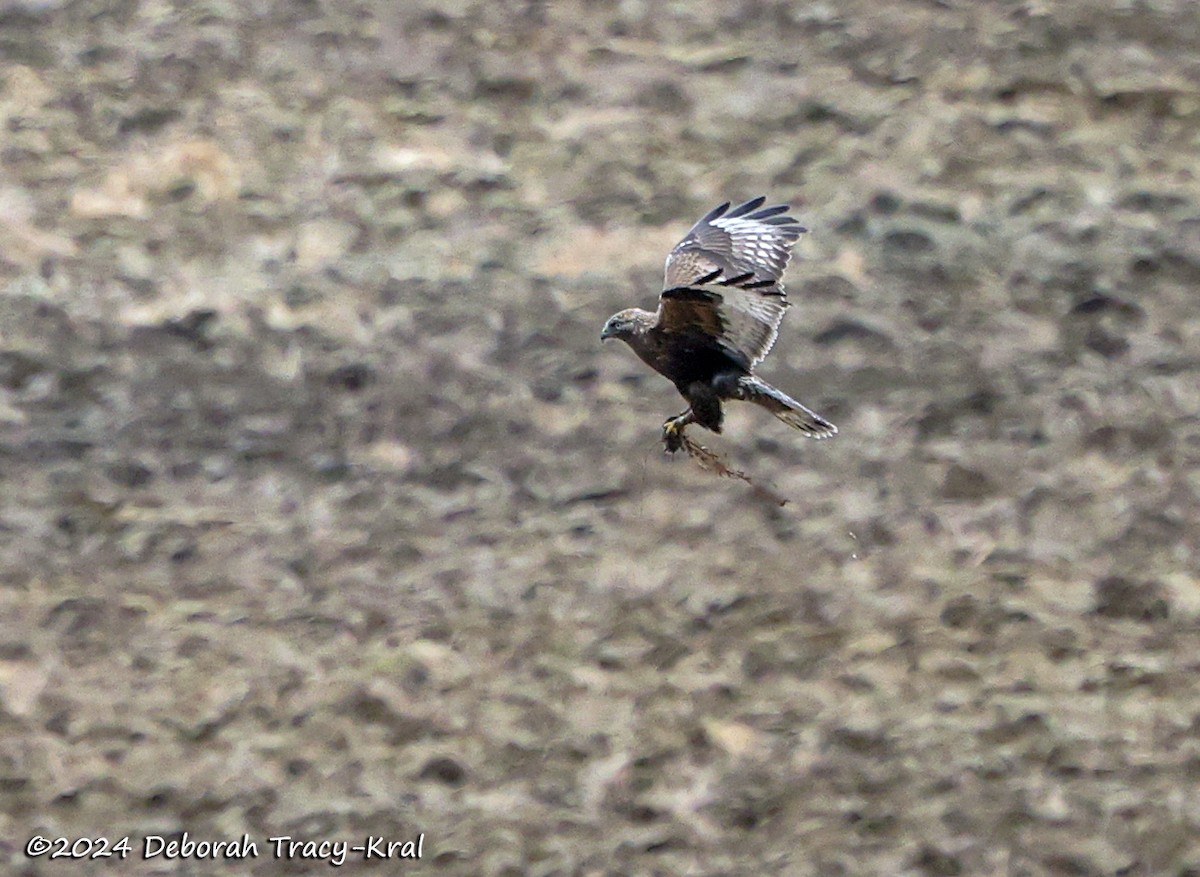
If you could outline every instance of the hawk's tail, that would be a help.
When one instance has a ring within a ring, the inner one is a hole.
[[[747,375],[739,378],[738,384],[739,394],[742,399],[753,402],[765,408],[786,424],[810,437],[819,439],[834,436],[837,432],[837,426],[807,408],[778,389],[752,375]]]

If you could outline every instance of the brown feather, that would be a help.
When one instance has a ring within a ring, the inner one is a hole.
[[[687,332],[701,332],[715,339],[721,336],[726,328],[719,311],[721,298],[718,294],[701,289],[683,288],[664,292],[661,299],[657,325],[660,331],[673,334],[679,334]]]

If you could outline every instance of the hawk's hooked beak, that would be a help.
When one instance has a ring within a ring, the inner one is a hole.
[[[610,323],[606,323],[600,335],[600,340],[603,341],[607,340],[613,337],[615,333]]]

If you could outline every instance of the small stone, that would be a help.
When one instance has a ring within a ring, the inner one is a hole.
[[[952,500],[972,501],[986,498],[995,494],[996,490],[994,483],[988,476],[977,470],[966,468],[956,463],[952,465],[948,471],[941,488],[941,494],[944,498]]]
[[[436,757],[428,761],[422,768],[419,775],[420,779],[430,779],[451,786],[459,786],[464,782],[466,774],[464,767],[458,762],[448,757]]]
[[[1137,583],[1123,577],[1114,575],[1102,578],[1094,585],[1095,601],[1094,614],[1113,619],[1129,619],[1147,622],[1167,618],[1169,614],[1169,604],[1162,586],[1152,581]]]
[[[979,612],[977,599],[973,595],[966,594],[948,601],[944,607],[940,616],[941,622],[948,627],[957,628],[965,628],[978,618]]]

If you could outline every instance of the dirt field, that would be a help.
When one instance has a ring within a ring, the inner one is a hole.
[[[77,2],[6,0],[0,9],[0,867],[8,874],[325,874],[321,858],[276,859],[268,839],[424,841],[421,860],[383,863],[352,852],[338,871],[517,876],[1200,875],[1200,19],[1192,0],[722,2]],[[807,442],[758,409],[731,407],[724,436],[696,435],[767,489],[759,492],[662,454],[658,426],[682,401],[622,345],[598,343],[602,322],[622,306],[654,307],[666,250],[713,204],[762,194],[787,203],[809,228],[787,277],[794,305],[761,374],[840,425],[835,440]],[[187,832],[194,841],[253,839],[259,855],[239,862],[141,857],[143,837]],[[129,859],[69,862],[25,855],[30,836],[131,838]]]

